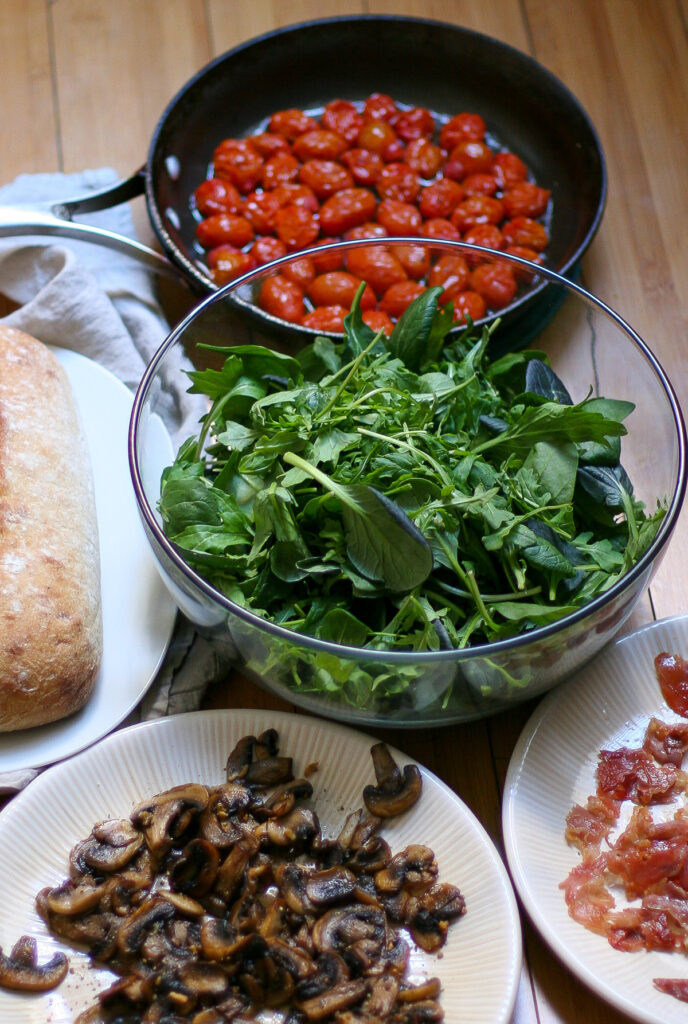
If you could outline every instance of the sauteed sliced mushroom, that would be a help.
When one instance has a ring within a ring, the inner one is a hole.
[[[105,964],[120,977],[79,1020],[79,1024],[245,1024],[263,1009],[281,1013],[282,1024],[419,1024],[443,1019],[437,978],[413,986],[406,980],[411,938],[425,950],[437,951],[445,941],[449,925],[466,911],[461,891],[439,879],[434,852],[425,845],[410,845],[394,855],[380,831],[384,819],[408,810],[420,795],[422,778],[415,764],[399,769],[384,743],[371,747],[376,784],[365,788],[365,806],[349,815],[336,838],[325,837],[312,804],[313,783],[294,774],[292,758],[280,755],[276,730],[259,735],[243,737],[228,757],[225,784],[211,788],[191,782],[139,802],[128,819],[102,821],[71,851],[69,880],[37,895],[37,908],[53,933],[89,951],[94,963]],[[31,974],[36,987],[48,987],[67,967],[63,956],[38,969],[30,946],[18,944],[9,958],[0,957],[0,984],[4,967],[11,982]]]
[[[37,956],[37,947],[35,939],[23,935],[15,944],[7,957],[0,948],[0,986],[18,991],[37,992],[47,991],[56,987],[64,978],[68,969],[68,960],[64,954],[58,952],[45,964],[39,966]]]

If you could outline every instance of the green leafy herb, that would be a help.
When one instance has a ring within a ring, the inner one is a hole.
[[[610,588],[651,544],[666,510],[660,506],[648,516],[619,460],[631,403],[590,396],[575,403],[541,352],[513,352],[491,363],[487,355],[489,330],[451,335],[452,309],[438,306],[439,289],[428,289],[408,308],[387,340],[363,323],[357,297],[347,318],[341,343],[319,337],[294,359],[254,345],[215,350],[226,357],[219,368],[191,373],[192,390],[206,394],[211,404],[197,438],[188,439],[163,475],[160,509],[166,533],[190,564],[231,599],[297,632],[360,648],[434,650],[488,643],[555,621]],[[373,673],[320,651],[317,659],[293,669],[293,686],[311,691],[345,693],[349,703],[398,698],[410,681],[402,671]],[[448,701],[452,680],[440,674],[423,699]]]

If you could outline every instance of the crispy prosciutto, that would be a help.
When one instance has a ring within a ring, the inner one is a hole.
[[[663,697],[670,708],[678,714],[688,718],[688,661],[679,655],[662,652],[655,657],[654,664],[657,677]]]
[[[642,748],[622,747],[616,750],[600,750],[597,769],[598,793],[619,800],[629,799],[634,803],[646,805],[670,799],[678,776],[678,770],[674,764],[659,764],[652,755]]]
[[[653,980],[654,986],[659,990],[680,1000],[688,1002],[688,979],[681,979],[657,978]]]
[[[577,847],[586,859],[597,856],[603,841],[607,839],[617,821],[622,802],[599,794],[588,796],[585,808],[580,803],[573,806],[566,819],[566,838],[569,843]]]
[[[655,821],[648,807],[636,807],[626,829],[621,834],[606,855],[606,867],[610,874],[623,886],[628,900],[641,897],[650,892],[665,892],[668,882],[688,891],[688,820],[680,814],[669,821]]]
[[[666,723],[653,717],[648,724],[643,743],[643,749],[662,764],[671,764],[678,768],[681,766],[685,753],[688,748],[688,722]]]
[[[681,768],[688,749],[688,722],[666,722],[652,716],[648,723],[641,747],[599,751],[596,775],[597,789],[584,804],[574,804],[566,818],[566,839],[583,857],[561,885],[571,917],[595,933],[605,936],[612,947],[623,952],[650,950],[688,954],[688,773]],[[688,661],[678,655],[661,652],[655,659],[655,671],[664,699],[675,713],[688,719]],[[688,977],[652,979],[657,990],[688,1003]],[[625,828],[618,830],[625,803],[631,812]],[[617,905],[617,896],[625,896],[626,905]]]

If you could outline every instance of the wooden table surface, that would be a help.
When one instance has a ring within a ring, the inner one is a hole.
[[[365,13],[406,14],[453,22],[489,34],[533,56],[566,83],[588,111],[600,135],[609,168],[609,197],[603,223],[583,262],[583,283],[624,316],[657,353],[684,404],[688,394],[688,0],[356,0],[0,0],[0,183],[22,172],[77,171],[89,167],[112,166],[124,177],[143,164],[151,133],[164,107],[180,86],[212,57],[266,30],[322,16]],[[392,741],[446,780],[477,814],[496,843],[500,844],[500,792],[513,746],[533,704],[480,723],[426,732],[388,733]],[[626,1019],[590,993],[567,972],[524,920],[525,964],[513,1024],[618,1024]],[[684,514],[658,575],[624,632],[646,621],[682,612],[688,603],[688,519]],[[237,677],[208,695],[207,706],[285,706]],[[133,205],[142,239],[152,241],[141,199]]]

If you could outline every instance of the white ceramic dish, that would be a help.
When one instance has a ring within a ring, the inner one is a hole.
[[[177,610],[161,580],[141,525],[131,485],[127,453],[127,434],[133,399],[130,389],[103,367],[73,351],[54,349],[69,377],[87,437],[93,470],[100,545],[104,640],[103,658],[92,696],[85,707],[74,715],[50,725],[0,735],[0,773],[53,763],[87,747],[120,723],[138,702],[154,678],[167,648]],[[151,454],[151,472],[159,472],[170,461],[172,445],[161,423],[157,443]]]
[[[688,1005],[658,991],[653,985],[653,977],[685,977],[688,973],[685,957],[661,952],[626,953],[613,949],[603,937],[593,934],[569,917],[560,884],[581,858],[577,850],[565,843],[565,816],[575,802],[582,803],[594,792],[598,750],[640,745],[649,718],[654,715],[668,721],[677,719],[663,700],[654,669],[654,657],[662,651],[688,656],[688,614],[654,622],[615,642],[574,677],[543,700],[527,724],[515,748],[508,771],[503,804],[503,826],[506,851],[512,877],[527,912],[546,942],[579,979],[620,1011],[643,1024],[688,1024]]]
[[[119,730],[81,754],[46,771],[0,814],[0,907],[0,946],[7,949],[23,932],[37,937],[40,961],[59,948],[34,910],[34,896],[43,886],[56,884],[65,877],[69,849],[100,819],[128,815],[136,801],[170,786],[191,780],[216,784],[223,780],[227,755],[240,737],[274,727],[279,731],[281,752],[294,756],[296,773],[315,760],[320,768],[313,777],[315,806],[324,831],[333,835],[350,811],[360,806],[363,786],[374,779],[370,754],[371,738],[345,727],[300,715],[251,710],[195,712]],[[427,970],[442,980],[446,1020],[456,1024],[506,1024],[511,1018],[521,967],[521,930],[515,899],[504,865],[482,826],[455,793],[435,776],[423,768],[423,795],[416,807],[385,828],[384,834],[396,852],[412,841],[426,843],[436,852],[441,878],[459,886],[467,902],[467,914],[452,927],[441,958],[414,953],[412,973]],[[82,954],[71,955],[73,971],[55,992],[41,996],[22,996],[0,991],[0,1020],[17,1024],[66,1024],[93,999],[111,975],[89,968]],[[45,825],[44,808],[50,806],[50,824]],[[399,764],[409,760],[395,751]]]

